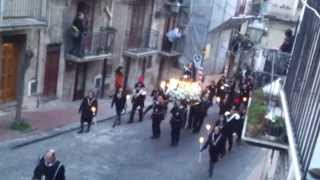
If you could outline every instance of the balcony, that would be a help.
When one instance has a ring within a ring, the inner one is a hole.
[[[75,46],[76,42],[69,42],[67,45],[66,49],[67,51],[66,56],[66,60],[73,62],[80,63],[99,60],[103,60],[112,57],[112,54],[115,36],[115,30],[106,30],[108,31],[100,32],[87,32],[82,34],[81,43],[80,41],[80,46]]]
[[[0,31],[7,31],[20,29],[33,28],[37,28],[42,27],[47,25],[47,11],[48,7],[47,0],[0,0]]]
[[[155,55],[159,53],[158,49],[159,39],[159,35],[160,35],[159,31],[152,30],[145,33],[138,33],[133,36],[129,37],[128,36],[127,48],[128,46],[127,50],[124,51],[124,56],[126,56],[135,59],[139,59],[141,58],[150,56]]]
[[[164,36],[161,53],[159,54],[165,57],[171,58],[172,57],[177,57],[181,55],[183,53],[185,45],[185,37],[183,37],[176,41],[170,45],[170,42],[168,42],[167,37],[168,36]]]
[[[290,58],[289,54],[278,51],[279,50],[261,49],[262,53],[262,57],[255,57],[254,62],[255,65],[254,72],[256,79],[255,88],[256,88],[250,100],[247,111],[247,116],[244,125],[244,131],[241,138],[248,143],[251,144],[272,149],[284,150],[288,150],[288,144],[286,128],[283,109],[281,103],[280,95],[287,70],[287,64]]]

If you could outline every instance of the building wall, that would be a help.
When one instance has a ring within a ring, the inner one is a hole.
[[[271,49],[279,49],[284,40],[285,36],[284,34],[287,29],[291,29],[294,30],[294,26],[292,23],[288,23],[283,21],[270,20],[268,26],[268,31],[267,35],[262,38],[261,43],[261,47]]]

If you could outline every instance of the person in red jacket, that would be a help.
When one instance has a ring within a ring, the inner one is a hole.
[[[124,87],[124,79],[125,79],[124,75],[122,71],[123,67],[120,66],[116,69],[115,74],[115,85],[116,91],[119,90],[119,89]]]

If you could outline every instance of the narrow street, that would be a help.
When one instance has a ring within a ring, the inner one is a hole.
[[[0,169],[1,179],[12,180],[30,180],[39,155],[49,148],[54,148],[57,152],[58,159],[62,161],[66,167],[66,176],[68,180],[104,180],[108,179],[113,180],[121,179],[142,180],[184,180],[207,179],[208,154],[204,151],[201,163],[198,162],[199,152],[198,135],[193,134],[187,129],[183,130],[179,146],[175,148],[169,146],[170,142],[170,136],[169,113],[162,125],[162,134],[160,140],[151,140],[151,124],[149,114],[142,123],[124,124],[113,129],[111,121],[96,125],[89,134],[85,134],[79,135],[75,132],[68,133],[51,139],[17,149],[13,150],[7,149],[0,149]],[[213,179],[222,180],[247,180],[253,172],[259,162],[263,160],[265,150],[243,144],[235,146],[231,153],[227,154],[222,160],[217,163],[214,173]],[[216,116],[216,109],[210,108],[209,117],[211,118]],[[206,133],[204,128],[202,134]]]

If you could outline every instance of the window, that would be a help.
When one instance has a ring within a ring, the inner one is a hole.
[[[102,75],[100,74],[96,76],[94,80],[94,86],[96,89],[100,89],[102,85]]]

